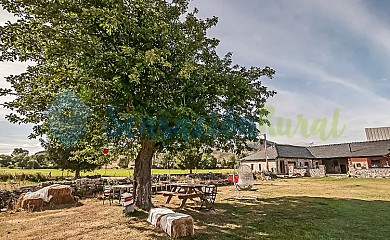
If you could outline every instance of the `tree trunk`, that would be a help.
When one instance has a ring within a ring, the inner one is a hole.
[[[76,169],[75,172],[75,177],[76,179],[80,178],[80,169]]]
[[[192,174],[193,173],[193,169],[192,168],[188,169],[191,171],[188,173]]]
[[[152,195],[151,188],[152,184],[151,183],[151,175],[152,159],[155,149],[156,144],[152,141],[148,140],[144,140],[141,145],[141,149],[137,156],[135,163],[134,178],[134,190],[133,194],[135,201],[135,205],[139,208],[144,210],[148,210],[152,207],[151,196]]]

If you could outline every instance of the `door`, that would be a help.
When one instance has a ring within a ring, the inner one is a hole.
[[[347,172],[347,168],[345,164],[340,164],[340,167],[341,173],[346,174]]]
[[[280,168],[281,174],[285,174],[286,172],[284,161],[280,161]]]

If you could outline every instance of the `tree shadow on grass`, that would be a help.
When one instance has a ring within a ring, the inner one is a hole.
[[[157,228],[149,224],[146,220],[148,216],[148,212],[146,212],[142,210],[137,210],[133,213],[127,214],[126,216],[128,220],[127,225],[130,228],[136,229],[138,231],[143,233],[143,236],[147,236],[149,240],[150,239],[157,239],[155,240],[164,239],[168,239],[168,235],[159,228]],[[139,223],[144,223],[142,224]]]
[[[283,197],[279,198],[258,199],[258,201],[245,201],[233,200],[215,204],[216,211],[198,212],[191,212],[190,215],[194,218],[197,227],[194,239],[387,239],[390,234],[390,227],[388,223],[390,220],[390,202],[382,201],[368,201],[352,199],[322,198],[310,197]]]

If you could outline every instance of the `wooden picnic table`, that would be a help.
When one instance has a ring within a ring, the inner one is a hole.
[[[167,205],[171,200],[173,196],[177,196],[178,198],[182,200],[179,208],[183,208],[185,205],[188,199],[195,201],[197,201],[193,199],[199,198],[199,202],[200,201],[203,194],[202,188],[206,186],[207,185],[201,184],[194,184],[179,183],[175,184],[172,184],[171,191],[166,191],[162,192],[164,196],[168,197],[167,198],[166,203]]]

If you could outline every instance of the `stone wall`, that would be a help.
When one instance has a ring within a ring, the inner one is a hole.
[[[15,201],[19,198],[21,194],[38,190],[39,189],[38,186],[25,186],[27,187],[22,187],[17,189],[11,190],[1,190],[0,188],[0,211],[6,210],[8,209],[12,209]]]
[[[9,201],[11,198],[11,192],[6,190],[0,190],[0,211],[3,211],[3,209],[8,209]]]
[[[22,193],[33,192],[50,185],[57,184],[70,186],[73,190],[73,194],[82,197],[93,197],[102,192],[103,190],[103,185],[110,184],[110,180],[104,179],[103,178],[93,179],[84,178],[70,181],[51,182],[53,181],[40,183],[39,185],[33,186],[27,186],[11,190],[0,190],[0,210],[5,209],[12,209],[14,204]],[[125,179],[115,180],[115,184],[125,184],[131,181],[131,180]]]
[[[121,177],[103,177],[101,178],[84,178],[75,180],[59,181],[53,181],[43,182],[38,185],[23,187],[11,190],[4,190],[0,189],[0,210],[7,209],[12,209],[14,204],[22,193],[33,192],[50,185],[57,184],[70,186],[73,190],[73,194],[83,198],[91,197],[95,197],[102,193],[105,185],[125,185],[132,184],[132,179]],[[189,174],[177,175],[179,174],[169,176],[167,175],[153,175],[152,178],[154,182],[152,185],[152,192],[155,193],[158,191],[167,190],[171,188],[171,182],[182,181],[186,180],[188,181],[197,179],[201,183],[205,184],[226,185],[232,184],[227,179],[229,175],[228,174],[214,173],[199,173],[188,175]]]
[[[315,177],[325,177],[326,175],[326,170],[324,165],[319,165],[318,168],[295,168],[292,166],[290,166],[288,170],[289,172],[289,176],[296,176]]]
[[[390,168],[378,168],[364,169],[356,170],[358,169],[353,169],[351,168],[348,173],[350,177],[365,178],[390,178]]]

